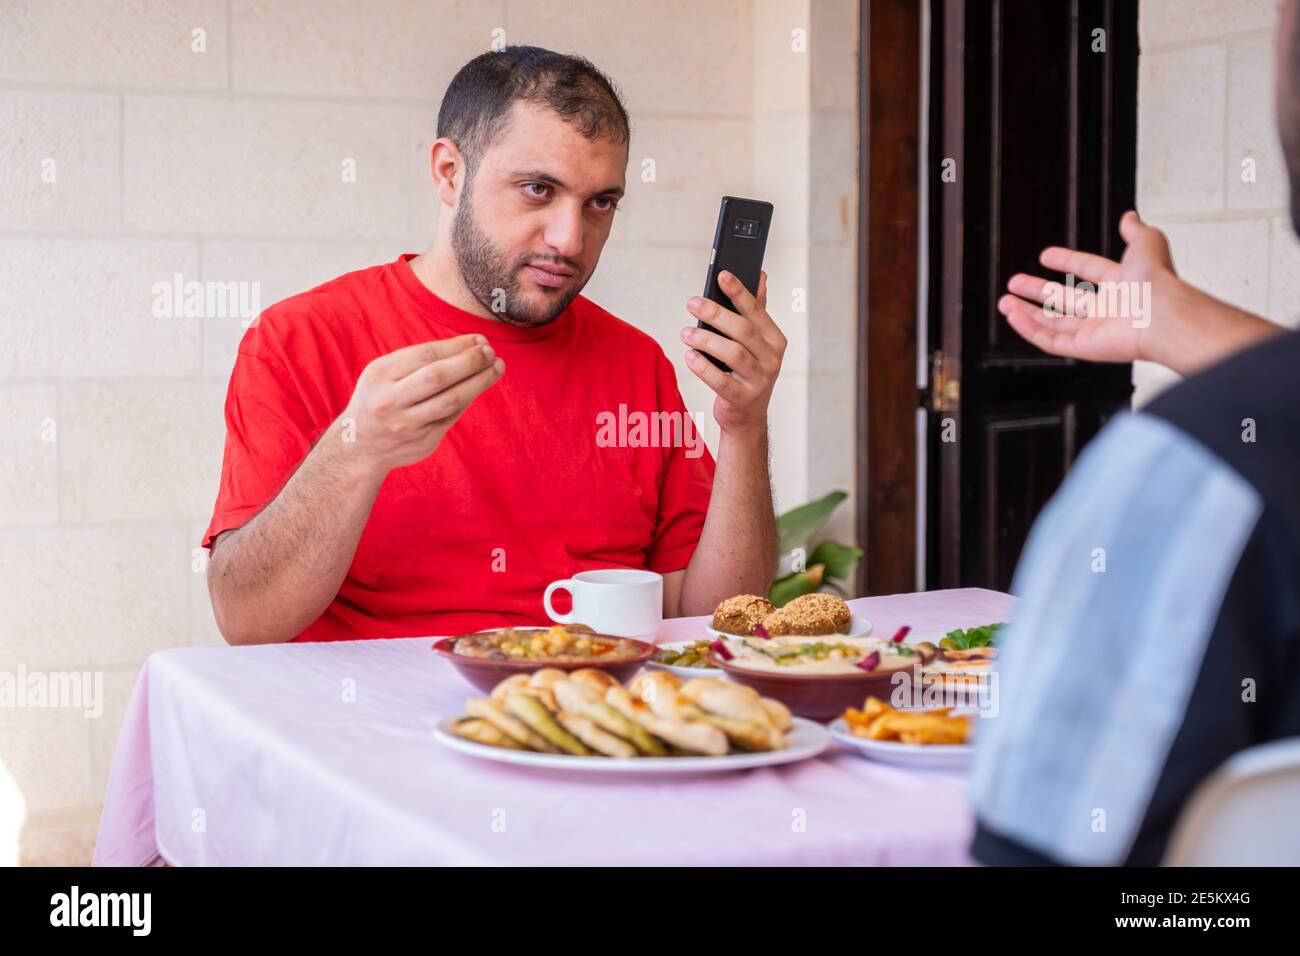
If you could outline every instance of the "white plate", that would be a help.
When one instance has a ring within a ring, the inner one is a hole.
[[[850,630],[847,634],[814,635],[805,635],[811,638],[818,637],[826,639],[847,638],[859,638],[868,636],[871,632],[873,625],[869,619],[856,615],[851,615]],[[744,639],[746,635],[736,635],[724,633],[706,625],[705,630],[711,638],[723,637],[731,639]],[[790,635],[804,637],[804,635]]]
[[[924,745],[874,740],[853,735],[846,721],[840,718],[829,724],[830,735],[841,745],[856,750],[863,756],[869,759],[902,767],[917,769],[964,769],[969,767],[973,750],[972,745]]]
[[[727,678],[726,674],[722,669],[715,667],[684,667],[659,663],[652,658],[644,665],[650,668],[667,671],[685,679],[689,679],[697,677],[708,677]],[[697,642],[690,640],[664,642],[658,646],[666,649],[679,650]]]
[[[796,716],[787,735],[787,749],[758,753],[739,753],[718,757],[613,758],[550,754],[512,750],[479,743],[456,736],[450,729],[458,718],[446,718],[439,722],[434,732],[435,739],[454,750],[491,761],[537,768],[602,773],[620,773],[653,776],[709,772],[726,772],[802,761],[818,755],[830,745],[831,737],[824,726]]]

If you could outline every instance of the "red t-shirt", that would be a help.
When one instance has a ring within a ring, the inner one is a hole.
[[[506,363],[505,376],[471,404],[428,458],[387,474],[340,592],[321,616],[294,640],[309,641],[459,634],[490,626],[547,622],[541,599],[546,584],[586,569],[623,567],[669,572],[685,568],[697,544],[711,493],[714,462],[697,430],[671,433],[643,424],[658,412],[686,414],[672,365],[654,340],[580,296],[550,325],[526,330],[474,315],[444,302],[418,281],[404,256],[391,263],[351,273],[268,308],[241,341],[225,404],[227,435],[219,491],[203,547],[222,531],[241,526],[273,500],[322,433],[344,412],[362,369],[373,359],[412,344],[481,332]]]

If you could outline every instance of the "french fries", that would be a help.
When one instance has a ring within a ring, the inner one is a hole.
[[[924,712],[900,711],[875,698],[867,698],[861,711],[850,707],[845,711],[844,719],[855,736],[876,740],[926,745],[960,745],[968,742],[971,720],[969,716],[952,716],[949,709]]]
[[[589,668],[569,672],[547,667],[528,676],[514,675],[494,688],[489,697],[468,701],[465,715],[452,726],[453,733],[475,742],[518,750],[620,759],[681,756],[723,756],[732,752],[784,750],[792,717],[783,705],[741,685],[709,678],[686,681],[665,672],[643,673],[626,688],[604,672]]]

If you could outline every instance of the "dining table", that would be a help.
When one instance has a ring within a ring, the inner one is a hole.
[[[878,762],[839,744],[800,762],[728,772],[654,776],[513,766],[455,751],[435,739],[435,726],[479,693],[431,649],[437,635],[425,637],[230,647],[191,647],[158,651],[144,662],[127,707],[111,768],[94,856],[94,865],[560,865],[567,866],[966,865],[973,826],[965,769],[910,769]],[[1007,620],[1014,600],[1007,594],[983,589],[954,589],[853,599],[848,605],[883,636],[909,625],[912,640],[941,637],[946,631]],[[709,617],[666,619],[655,637],[658,643],[704,637]]]

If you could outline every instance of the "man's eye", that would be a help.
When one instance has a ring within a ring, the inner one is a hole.
[[[532,198],[544,198],[548,195],[550,187],[542,183],[525,183],[522,187],[527,194]],[[534,189],[538,191],[533,192]]]
[[[593,202],[598,210],[604,212],[611,212],[619,209],[617,201],[611,198],[595,198]]]

